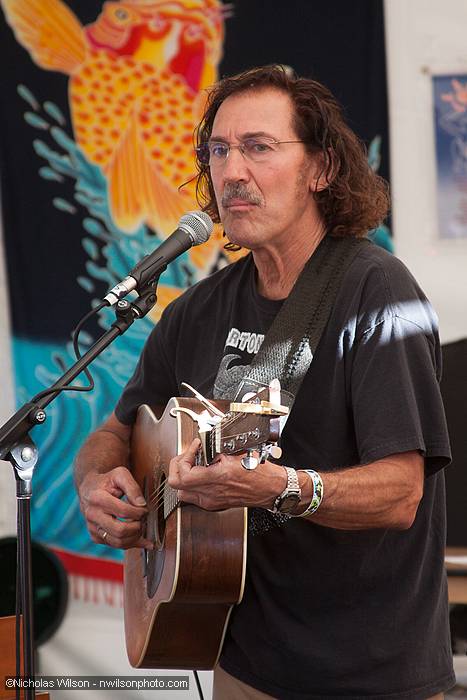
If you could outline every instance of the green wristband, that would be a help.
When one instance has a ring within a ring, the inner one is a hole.
[[[306,472],[312,481],[313,487],[313,495],[309,504],[303,512],[294,516],[295,517],[303,517],[314,514],[321,504],[324,493],[324,487],[322,479],[318,472],[310,469],[303,470],[299,470]]]

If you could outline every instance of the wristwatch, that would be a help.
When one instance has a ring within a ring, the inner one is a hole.
[[[273,505],[272,512],[291,513],[301,499],[301,491],[296,470],[289,467],[284,467],[287,474],[287,485],[283,492],[276,497]]]

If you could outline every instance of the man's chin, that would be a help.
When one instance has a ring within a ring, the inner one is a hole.
[[[251,215],[251,212],[231,212],[225,209],[222,213],[222,222],[225,233],[231,242],[241,246],[243,248],[253,249],[259,245],[259,239],[264,238],[260,234],[261,227],[258,221],[255,221]]]
[[[243,236],[238,231],[235,233],[231,233],[226,229],[224,229],[226,236],[230,242],[241,247],[241,248],[249,250],[253,250],[259,247],[259,241],[255,240],[255,236],[251,234],[249,236],[246,232]]]

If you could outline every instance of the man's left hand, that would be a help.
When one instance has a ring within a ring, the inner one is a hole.
[[[168,482],[170,487],[177,490],[179,501],[194,504],[206,510],[221,510],[233,507],[256,507],[271,508],[277,495],[283,491],[287,482],[287,476],[284,467],[267,461],[253,470],[247,470],[241,464],[242,455],[221,455],[209,466],[195,466],[196,455],[201,444],[199,439],[195,439],[186,451],[175,457],[170,461]]]

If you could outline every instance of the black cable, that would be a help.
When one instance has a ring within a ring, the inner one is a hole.
[[[204,696],[202,690],[201,684],[200,683],[199,676],[197,670],[193,670],[193,672],[195,679],[197,687],[200,700],[204,700]]]
[[[76,359],[80,359],[81,357],[78,341],[79,334],[81,331],[84,325],[91,317],[95,315],[101,310],[109,304],[105,301],[100,303],[99,305],[92,309],[80,320],[75,328],[72,333],[73,346],[75,351]],[[93,380],[87,368],[85,368],[84,372],[90,383],[94,386]]]
[[[90,392],[94,387],[94,381],[88,369],[84,367],[83,371],[89,383],[87,386],[71,385],[55,388],[51,387],[40,392],[33,397],[32,403],[36,403],[40,399],[47,396],[60,393],[62,391],[73,391]],[[72,333],[72,339],[75,355],[77,360],[81,359],[81,354],[78,341],[79,335],[84,325],[91,317],[95,315],[103,308],[108,306],[107,302],[101,302],[99,305],[89,311],[78,323]]]

